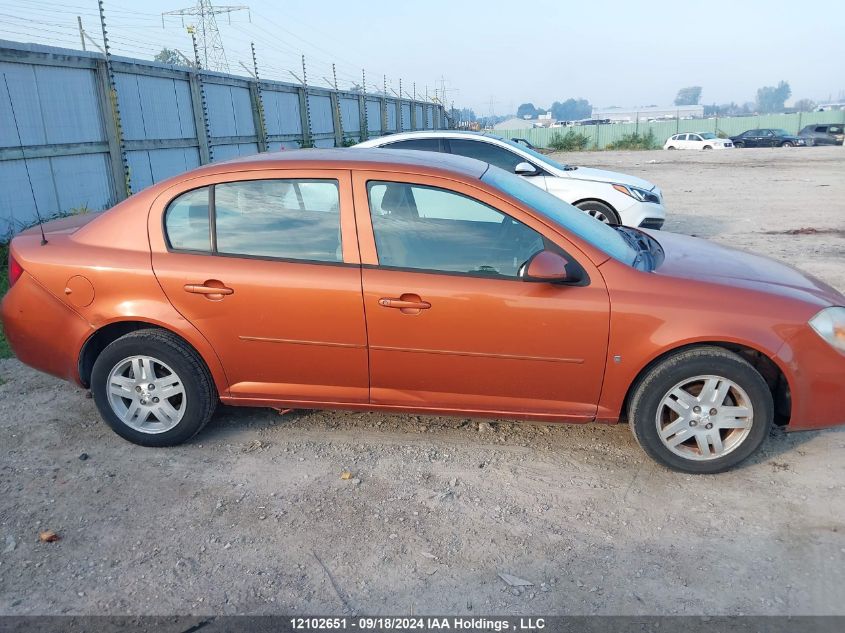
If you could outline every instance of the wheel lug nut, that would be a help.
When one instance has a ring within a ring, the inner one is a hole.
[[[713,428],[713,424],[711,423],[709,423],[705,425],[705,428],[708,429],[708,430]]]
[[[152,399],[153,403],[159,403],[159,398],[157,397],[155,397]]]
[[[692,420],[689,422],[689,426],[693,427],[697,426],[698,422],[696,420]]]
[[[718,414],[718,410],[715,408],[711,408],[709,413],[712,417],[712,415],[716,415]]]
[[[155,389],[155,385],[153,384],[149,384],[148,386],[148,390],[153,390]]]
[[[695,413],[699,413],[701,412],[701,408],[700,406],[697,406],[693,407],[693,412]]]
[[[135,391],[140,393],[142,390],[141,386],[136,386],[135,389]]]

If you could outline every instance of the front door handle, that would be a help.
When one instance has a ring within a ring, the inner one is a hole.
[[[231,295],[235,292],[233,289],[225,286],[223,283],[217,280],[208,280],[201,284],[186,284],[183,288],[186,292],[203,295],[210,300],[222,300],[224,296]]]
[[[431,304],[421,299],[418,295],[405,293],[398,298],[393,298],[385,297],[378,300],[379,306],[398,309],[405,314],[418,314],[421,310],[425,310],[431,308]]]

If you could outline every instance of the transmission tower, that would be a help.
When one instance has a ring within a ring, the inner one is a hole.
[[[184,27],[186,16],[196,17],[195,30],[199,52],[204,68],[217,71],[228,72],[229,68],[223,44],[217,24],[216,15],[227,14],[231,23],[231,13],[244,10],[249,11],[249,6],[243,5],[213,6],[211,0],[198,0],[194,6],[162,13],[162,23],[164,27],[165,16],[180,16]]]

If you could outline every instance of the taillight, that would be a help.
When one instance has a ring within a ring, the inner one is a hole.
[[[22,267],[14,258],[10,252],[9,257],[9,264],[8,268],[9,272],[9,282],[10,288],[20,278],[24,271]]]

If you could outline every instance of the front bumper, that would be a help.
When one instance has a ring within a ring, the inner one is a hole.
[[[632,204],[621,209],[616,209],[623,225],[636,228],[643,228],[658,229],[662,227],[666,218],[666,210],[662,204],[643,202],[632,200]]]
[[[776,355],[775,360],[785,371],[789,383],[791,400],[791,414],[787,430],[805,430],[818,429],[845,424],[845,355],[837,351],[807,326],[785,343]]]

